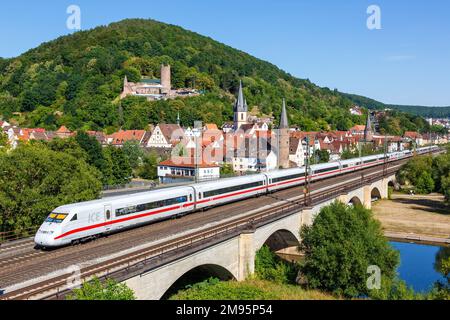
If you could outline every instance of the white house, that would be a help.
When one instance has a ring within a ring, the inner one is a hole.
[[[158,168],[158,176],[161,183],[170,183],[186,181],[191,181],[195,180],[197,169],[198,171],[198,180],[201,181],[211,180],[215,180],[220,178],[220,166],[213,164],[207,164],[203,162],[196,165],[192,158],[179,158],[174,161],[172,160],[167,160],[159,163]]]
[[[181,140],[184,136],[184,132],[182,128],[177,124],[158,124],[154,129],[150,138],[147,143],[146,147],[151,148],[164,148],[168,149],[173,147],[173,143]]]

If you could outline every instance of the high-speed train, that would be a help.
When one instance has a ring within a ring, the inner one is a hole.
[[[279,170],[270,172],[194,184],[178,187],[171,187],[139,193],[65,205],[59,207],[50,213],[35,235],[34,241],[38,247],[48,248],[61,246],[95,238],[105,234],[163,219],[180,216],[224,204],[304,184],[305,178],[305,167]],[[310,166],[309,178],[313,181],[323,179],[392,161],[410,157],[414,154],[409,150],[386,154],[376,155]],[[417,155],[435,151],[439,147],[434,146],[416,149]]]

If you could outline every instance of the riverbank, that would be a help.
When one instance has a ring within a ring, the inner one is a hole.
[[[373,204],[372,208],[375,218],[381,222],[383,230],[388,238],[395,240],[414,241],[419,242],[441,244],[450,244],[450,209],[444,203],[444,197],[438,194],[424,195],[417,195],[413,196],[399,193],[394,193],[391,200],[382,200]]]

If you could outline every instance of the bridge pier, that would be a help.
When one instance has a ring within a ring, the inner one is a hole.
[[[344,194],[342,195],[341,195],[336,199],[339,201],[347,205],[349,201],[348,196],[349,195]]]
[[[239,237],[239,248],[238,265],[238,269],[237,280],[241,281],[245,280],[249,276],[254,273],[255,267],[255,259],[254,236],[254,230],[249,230],[243,232]]]
[[[370,185],[363,187],[363,204],[365,208],[370,209],[371,209],[372,201],[372,194],[371,196],[372,190],[372,186]]]

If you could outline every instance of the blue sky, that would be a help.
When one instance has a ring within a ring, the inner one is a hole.
[[[271,62],[295,76],[309,79],[319,85],[346,92],[361,94],[387,103],[425,105],[450,105],[450,1],[446,0],[274,0],[270,1],[264,0],[135,0],[124,1],[86,0],[42,0],[34,2],[18,0],[2,3],[0,14],[0,57],[16,56],[42,43],[71,32],[66,27],[67,7],[73,3],[81,8],[81,23],[84,30],[126,18],[149,18],[181,26],[247,52],[257,57]],[[368,5],[377,4],[381,10],[381,30],[369,30],[366,26]]]

